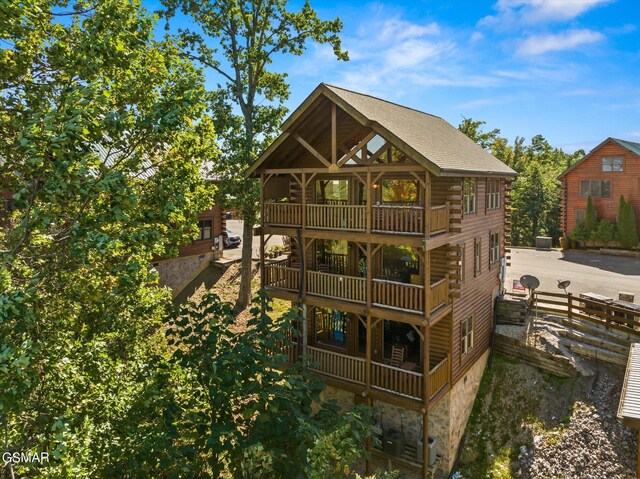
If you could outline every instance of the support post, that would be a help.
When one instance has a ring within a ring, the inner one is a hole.
[[[567,298],[567,302],[568,312],[567,317],[568,315],[568,319],[572,319],[572,293],[568,293]]]
[[[431,208],[432,203],[431,198],[431,183],[430,174],[428,171],[425,173],[424,194],[425,216],[424,225],[425,229],[424,233],[427,240],[430,238]]]
[[[307,353],[308,339],[308,310],[307,305],[303,303],[302,308],[303,315],[302,330],[302,353],[305,357]]]
[[[336,104],[332,102],[331,109],[331,136],[332,142],[331,161],[334,166],[337,164],[337,117]]]
[[[264,174],[260,174],[260,226],[261,224],[260,233],[260,254],[259,258],[260,264],[260,281],[261,289],[263,289],[265,285],[265,266],[264,262],[265,254],[264,250],[265,248],[264,229],[265,207],[264,201],[265,179]]]
[[[367,195],[366,200],[367,230],[367,234],[370,234],[372,229],[372,190],[371,177],[371,173],[370,169],[367,169],[366,189]]]
[[[423,333],[423,370],[424,392],[424,401],[425,405],[424,409],[422,435],[422,455],[423,459],[422,470],[422,479],[428,479],[429,475],[428,467],[429,459],[428,436],[429,438],[429,408],[431,392],[429,389],[429,378],[430,334],[430,330],[429,326],[424,326]]]
[[[302,210],[301,215],[301,228],[306,228],[307,222],[306,199],[307,195],[306,190],[307,185],[306,178],[306,174],[304,171],[301,175],[302,184],[301,182],[301,206]]]
[[[423,265],[424,271],[425,304],[424,309],[425,319],[429,320],[431,313],[431,304],[432,300],[431,296],[430,261],[430,251],[425,248],[424,255]]]

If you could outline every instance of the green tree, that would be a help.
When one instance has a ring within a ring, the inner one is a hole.
[[[178,373],[181,394],[173,396],[174,402],[167,412],[178,438],[171,450],[173,462],[170,470],[182,471],[191,477],[218,477],[222,474],[229,474],[233,477],[272,478],[342,478],[364,454],[363,438],[377,432],[371,408],[362,407],[343,414],[335,402],[327,401],[316,407],[323,384],[300,363],[286,366],[287,355],[282,353],[295,345],[290,339],[297,336],[293,324],[299,318],[296,308],[277,320],[270,318],[271,306],[265,295],[259,296],[255,301],[246,330],[235,333],[231,330],[235,320],[229,305],[222,303],[214,295],[206,295],[200,303],[185,305],[167,325],[169,341],[175,348],[172,361]]]
[[[620,241],[623,248],[628,249],[635,248],[638,244],[638,232],[636,215],[630,202],[626,202],[621,196],[621,205],[619,209],[618,228]]]
[[[593,204],[592,196],[591,198],[590,194],[587,201],[587,205],[585,215],[585,227],[588,234],[590,234],[597,229],[597,213]]]
[[[148,418],[157,381],[153,359],[164,354],[161,326],[170,298],[168,291],[157,287],[157,275],[150,267],[153,258],[171,253],[176,245],[194,237],[197,213],[211,204],[200,171],[203,160],[217,155],[212,123],[206,113],[204,76],[179,54],[180,49],[169,41],[153,41],[154,19],[134,0],[35,0],[25,3],[3,2],[0,18],[0,132],[0,182],[15,195],[9,227],[0,230],[0,439],[10,451],[48,451],[56,458],[47,464],[1,464],[3,477],[116,477],[125,471],[132,476],[149,477],[139,460],[147,450],[160,457],[162,449],[147,442],[145,436],[163,428]]]
[[[500,133],[500,129],[494,129],[489,132],[485,132],[482,127],[487,123],[484,121],[475,121],[469,118],[463,117],[463,121],[459,124],[458,129],[465,134],[484,149],[489,150],[495,145],[497,141],[504,140],[499,137]]]
[[[286,113],[283,103],[289,96],[289,87],[286,81],[286,74],[274,72],[270,68],[275,58],[284,54],[302,55],[309,41],[331,45],[338,60],[347,60],[348,56],[342,49],[338,34],[342,27],[341,20],[321,21],[307,1],[299,12],[288,11],[286,0],[274,0],[241,2],[229,0],[161,0],[166,8],[164,15],[168,21],[179,11],[192,18],[199,30],[184,29],[177,32],[186,55],[217,74],[222,82],[214,93],[216,129],[223,140],[222,144],[223,156],[214,164],[213,172],[221,181],[219,199],[237,209],[244,220],[240,290],[236,308],[240,310],[246,308],[250,297],[251,265],[253,230],[258,214],[259,186],[256,180],[245,177],[244,172],[274,138]]]

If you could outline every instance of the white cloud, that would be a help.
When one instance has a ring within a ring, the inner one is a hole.
[[[524,24],[535,24],[551,22],[562,22],[571,20],[594,8],[610,3],[615,0],[499,0],[493,7],[498,12],[494,15],[487,16],[480,20],[479,25],[494,27],[504,29]]]
[[[474,31],[471,36],[470,38],[470,42],[473,43],[480,41],[485,39],[485,35],[481,32],[477,31]]]
[[[624,133],[623,140],[626,136],[626,138],[632,137],[633,138],[640,138],[640,131],[638,130],[634,131],[628,131]]]
[[[419,38],[428,35],[440,35],[440,28],[438,24],[434,22],[423,25],[415,24],[396,17],[386,20],[382,25],[378,36],[380,40],[401,40],[411,38]]]
[[[573,49],[583,45],[597,43],[605,38],[603,34],[591,30],[584,29],[580,30],[571,30],[555,34],[544,34],[531,36],[520,42],[517,51],[520,55],[529,56],[539,55],[553,51],[560,51]]]

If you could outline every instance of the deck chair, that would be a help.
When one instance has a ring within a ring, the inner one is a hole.
[[[404,363],[406,350],[404,347],[393,345],[391,355],[391,360],[390,364],[394,367],[400,367]]]

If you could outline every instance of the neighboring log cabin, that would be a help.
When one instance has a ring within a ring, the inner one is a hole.
[[[421,439],[434,436],[441,469],[450,472],[488,355],[492,326],[493,299],[500,293],[508,231],[505,227],[508,184],[516,173],[439,117],[359,93],[321,83],[283,125],[283,132],[247,172],[261,180],[261,225],[258,231],[263,252],[261,266],[262,287],[273,297],[302,304],[301,333],[295,347],[288,352],[291,359],[307,354],[313,370],[325,378],[329,386],[326,394],[350,403],[365,402],[380,410],[382,428],[404,432],[406,447],[398,447],[396,461],[421,469],[427,478],[428,442]],[[272,235],[283,235],[291,245],[291,253],[283,260],[264,259],[265,242]]]
[[[603,219],[615,224],[621,194],[631,203],[636,214],[638,224],[640,224],[640,143],[633,142],[612,138],[608,138],[560,175],[562,183],[562,227],[563,233],[566,237],[578,223],[585,221],[588,197],[591,195],[598,219]]]

